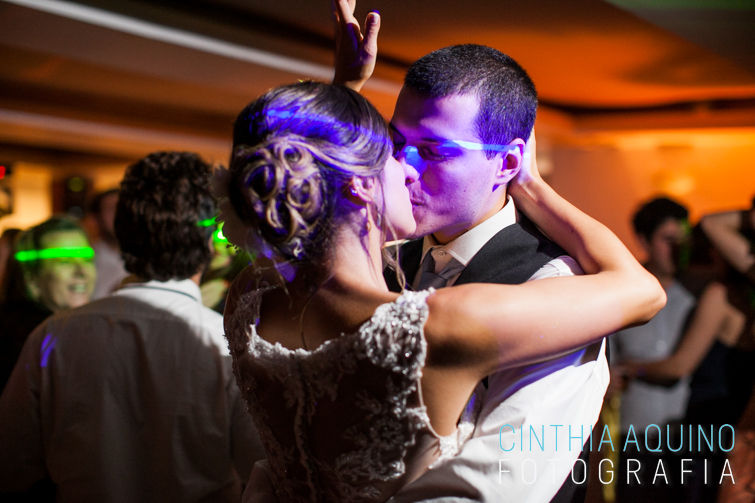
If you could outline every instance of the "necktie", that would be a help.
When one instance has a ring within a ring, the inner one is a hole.
[[[431,252],[427,253],[422,263],[420,280],[418,286],[418,290],[424,290],[431,287],[440,288],[446,286],[448,280],[460,272],[465,267],[453,257],[439,272],[435,273],[435,260]]]

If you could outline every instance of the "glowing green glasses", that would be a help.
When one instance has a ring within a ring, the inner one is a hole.
[[[89,247],[54,247],[38,250],[27,250],[16,252],[14,256],[17,261],[22,262],[41,260],[67,258],[81,258],[89,260],[93,259],[95,254],[93,248]]]

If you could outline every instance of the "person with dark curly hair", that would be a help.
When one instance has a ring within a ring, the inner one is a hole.
[[[473,429],[466,401],[481,379],[495,370],[525,364],[599,340],[605,334],[631,323],[646,322],[665,302],[662,288],[608,229],[564,201],[540,177],[534,164],[523,169],[510,191],[533,221],[578,259],[587,275],[510,285],[472,283],[445,288],[391,293],[384,279],[381,251],[386,242],[411,235],[416,228],[407,186],[419,176],[413,166],[392,157],[393,147],[386,122],[362,96],[346,87],[302,81],[271,90],[243,110],[236,119],[230,169],[218,177],[221,214],[227,239],[259,257],[232,284],[224,316],[236,377],[265,446],[267,461],[256,465],[244,497],[249,501],[383,501],[432,467],[454,456]]]
[[[216,210],[209,184],[211,167],[194,153],[161,152],[148,155],[128,168],[121,183],[114,228],[130,276],[114,294],[48,319],[30,335],[0,402],[0,445],[4,445],[0,466],[0,491],[25,491],[47,477],[56,487],[58,501],[237,501],[253,462],[262,457],[256,434],[234,381],[220,315],[202,305],[198,281],[211,253],[212,220]]]

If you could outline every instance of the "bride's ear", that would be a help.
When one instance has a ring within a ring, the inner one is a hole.
[[[344,186],[345,197],[354,204],[361,206],[365,206],[375,200],[376,182],[375,177],[358,177],[354,176],[349,183]]]

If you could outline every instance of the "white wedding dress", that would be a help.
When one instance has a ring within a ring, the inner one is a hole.
[[[384,501],[404,485],[418,477],[432,465],[454,455],[473,428],[473,417],[464,418],[454,434],[443,437],[436,434],[431,426],[422,400],[420,383],[427,350],[423,330],[428,311],[426,299],[433,291],[405,292],[396,301],[380,306],[358,331],[328,340],[314,350],[291,349],[265,341],[255,332],[263,289],[242,295],[226,326],[237,381],[254,419],[267,453],[266,465],[256,467],[245,493],[245,501],[269,501],[273,494],[281,502],[361,502]]]

